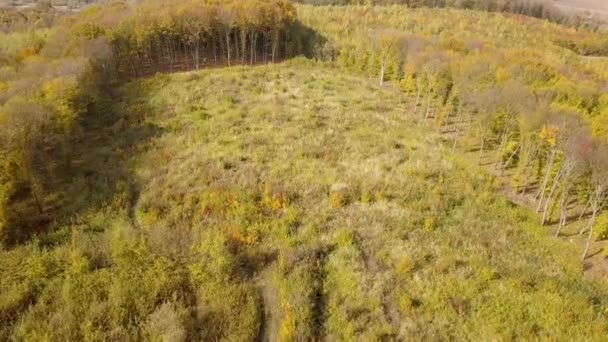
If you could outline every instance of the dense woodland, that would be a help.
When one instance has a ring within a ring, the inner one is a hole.
[[[146,2],[135,9],[125,4],[118,3],[103,7],[94,7],[84,11],[72,25],[71,30],[78,36],[93,40],[103,36],[111,46],[117,71],[135,76],[161,70],[189,69],[215,65],[252,64],[274,62],[296,54],[289,33],[296,20],[295,9],[288,1],[177,1],[171,2],[159,1],[157,2]]]
[[[583,273],[595,242],[608,238],[608,83],[608,38],[578,22],[562,20],[535,2],[406,2],[408,6],[331,6],[295,5],[286,0],[205,0],[171,1],[149,0],[136,3],[116,2],[67,13],[41,3],[22,16],[9,9],[0,12],[0,179],[0,340],[252,340],[503,339],[600,339],[607,334],[608,290],[603,282],[586,279]],[[585,235],[580,247],[546,235],[556,235]]]

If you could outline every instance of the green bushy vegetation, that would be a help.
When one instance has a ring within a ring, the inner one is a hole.
[[[588,233],[584,262],[594,239],[606,239],[604,208],[608,198],[607,101],[603,93],[608,81],[605,37],[592,31],[509,14],[438,8],[412,9],[402,5],[326,7],[295,5],[283,0],[149,2],[98,5],[48,23],[35,19],[3,27],[11,33],[0,34],[0,340],[151,340],[155,341],[340,340],[601,340],[608,335],[608,286],[586,276],[579,245],[547,236],[546,225],[555,219],[556,236],[576,217],[588,219],[575,233]],[[315,60],[286,59],[300,53]]]
[[[119,185],[106,204],[92,208],[71,221],[54,225],[52,232],[24,245],[2,252],[2,336],[23,339],[89,339],[250,340],[259,337],[284,340],[314,339],[451,338],[599,338],[606,333],[606,286],[583,279],[573,246],[545,238],[528,210],[515,208],[496,196],[492,179],[457,156],[450,157],[444,139],[404,112],[412,105],[395,90],[382,88],[367,80],[344,74],[334,67],[298,60],[278,66],[244,67],[154,77],[129,83],[120,89],[114,115],[109,115],[85,137],[98,143],[80,147],[76,158],[91,156],[105,158],[102,149],[120,149],[129,175],[100,170],[73,182],[87,182],[91,196],[107,187],[104,177],[117,177],[116,183],[132,182],[132,188]],[[155,132],[133,140],[140,130]]]

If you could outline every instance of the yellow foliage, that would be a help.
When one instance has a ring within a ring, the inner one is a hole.
[[[607,138],[608,140],[608,110],[597,116],[593,122],[592,127],[593,133],[595,136]]]
[[[289,203],[289,200],[287,195],[283,193],[274,193],[268,190],[263,193],[262,202],[264,206],[275,210],[283,209],[287,207]]]
[[[60,128],[68,132],[74,121],[79,114],[79,109],[74,105],[79,94],[78,81],[73,77],[58,77],[45,83],[42,88],[43,97],[47,100],[50,106],[54,109],[57,123]]]
[[[290,341],[294,340],[296,327],[296,317],[294,313],[293,307],[287,301],[283,300],[281,304],[285,313],[281,325],[280,332],[279,341]]]
[[[554,125],[544,125],[539,134],[539,138],[544,141],[548,143],[551,146],[555,146],[557,143],[557,138],[559,131],[559,127],[558,127]]]
[[[508,69],[501,67],[500,67],[496,70],[495,77],[497,82],[501,83],[506,81],[510,79],[511,77],[511,73]]]

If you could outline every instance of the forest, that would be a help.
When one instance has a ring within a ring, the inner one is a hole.
[[[545,1],[449,1],[144,0],[136,2],[64,3],[39,1],[26,8],[0,6],[0,340],[302,341],[307,340],[603,340],[608,334],[608,112],[608,37],[595,22],[562,13]]]

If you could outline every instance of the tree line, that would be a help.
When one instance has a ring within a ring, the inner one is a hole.
[[[286,58],[297,53],[297,44],[293,42],[296,35],[291,30],[296,22],[296,11],[288,0],[213,1],[191,1],[146,1],[134,7],[124,3],[115,3],[105,6],[90,7],[77,17],[68,22],[70,31],[89,40],[93,40],[101,37],[107,41],[112,49],[116,69],[122,74],[138,76],[155,72],[194,69],[206,66],[267,63]]]

